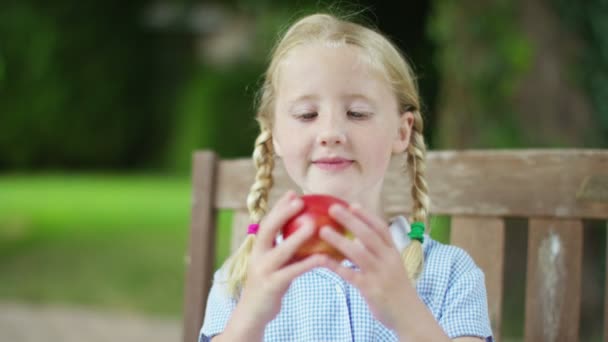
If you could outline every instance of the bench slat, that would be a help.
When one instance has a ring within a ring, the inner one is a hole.
[[[458,246],[466,250],[472,257],[476,263],[483,271],[485,275],[486,286],[488,294],[488,304],[493,333],[497,341],[501,338],[501,321],[503,290],[504,251],[505,241],[505,223],[503,219],[491,217],[472,217],[454,216],[451,220],[451,226],[450,241],[452,245]]]
[[[526,299],[525,320],[525,341],[578,341],[580,311],[583,235],[583,223],[578,220],[564,220],[539,218],[529,220]]]
[[[604,341],[608,341],[608,233],[606,236],[606,244],[607,250],[605,251],[606,255],[606,263],[605,281],[604,304]],[[606,230],[608,231],[608,221],[605,222],[606,226]]]
[[[202,322],[208,293],[212,282],[215,246],[216,212],[212,206],[216,192],[216,181],[218,158],[215,153],[208,151],[195,153],[193,159],[193,175],[191,225],[188,256],[186,262],[186,275],[184,305],[184,321],[183,342],[197,341]]]
[[[577,195],[589,175],[604,175],[608,173],[608,151],[602,150],[513,150],[439,151],[429,152],[427,156],[427,176],[432,204],[432,214],[515,217],[608,218],[608,202],[582,198],[577,200]],[[220,208],[244,208],[248,190],[253,182],[255,173],[252,161],[248,158],[224,161],[220,165],[219,190],[215,205]],[[402,158],[394,158],[387,175],[383,192],[386,213],[393,215],[408,212],[411,208],[408,179],[402,171]],[[271,199],[277,198],[288,189],[297,189],[287,175],[281,164],[277,160],[275,174],[275,186],[270,195]]]

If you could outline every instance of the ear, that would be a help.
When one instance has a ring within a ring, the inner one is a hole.
[[[411,134],[413,127],[414,119],[414,115],[410,110],[401,114],[399,118],[399,123],[398,132],[393,143],[392,150],[393,154],[397,154],[402,153],[406,150],[409,145]]]

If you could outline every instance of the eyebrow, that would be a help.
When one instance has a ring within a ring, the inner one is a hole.
[[[318,96],[316,95],[301,95],[292,100],[289,100],[287,103],[288,107],[292,107],[295,104],[299,102],[306,101],[313,101],[318,99]]]
[[[372,104],[375,102],[370,98],[370,97],[360,93],[350,93],[343,96],[341,97],[348,100],[356,100],[358,99],[363,100]],[[291,106],[299,102],[306,101],[311,101],[318,100],[319,96],[317,95],[303,95],[299,96],[294,99],[287,102],[288,106]]]
[[[363,100],[370,103],[370,104],[374,104],[374,101],[369,97],[363,94],[359,93],[351,93],[353,94],[348,94],[343,98],[350,100],[356,100],[358,99]]]

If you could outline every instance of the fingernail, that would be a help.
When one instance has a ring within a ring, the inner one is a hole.
[[[344,212],[345,208],[341,205],[337,204],[335,204],[330,207],[330,211],[334,212],[335,213],[339,213]]]
[[[306,228],[308,233],[313,233],[315,232],[314,225],[315,224],[310,224],[312,225],[307,225]]]

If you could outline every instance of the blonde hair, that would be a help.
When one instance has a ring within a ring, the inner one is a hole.
[[[412,186],[411,195],[413,199],[412,220],[426,223],[429,204],[428,189],[424,178],[426,148],[423,136],[423,123],[420,111],[420,101],[416,82],[411,68],[399,51],[388,39],[374,30],[347,20],[343,20],[327,14],[313,14],[298,20],[287,30],[273,50],[270,64],[265,74],[264,82],[260,90],[256,120],[260,126],[260,133],[255,142],[253,157],[257,172],[254,183],[250,190],[247,200],[248,209],[252,223],[259,223],[268,209],[268,196],[273,183],[272,172],[274,165],[274,153],[272,143],[272,129],[276,91],[275,87],[280,63],[288,53],[298,46],[312,42],[336,43],[356,46],[360,48],[372,66],[381,71],[393,88],[396,95],[401,113],[409,111],[415,116],[409,145],[406,151],[406,169],[410,176]],[[240,295],[240,290],[246,281],[247,263],[255,239],[255,235],[248,235],[238,250],[226,261],[228,290],[236,298]],[[413,239],[402,253],[402,259],[409,278],[415,283],[421,273],[423,264],[423,254],[421,242]]]

